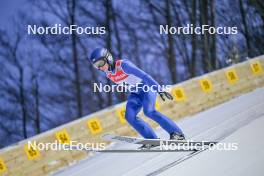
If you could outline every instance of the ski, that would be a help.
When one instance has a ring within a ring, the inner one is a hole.
[[[218,142],[200,141],[179,141],[175,140],[155,139],[147,139],[135,137],[123,136],[116,135],[110,134],[105,134],[101,137],[109,141],[113,141],[121,143],[125,143],[141,145],[150,145],[150,147],[148,148],[140,148],[140,147],[125,149],[104,149],[82,148],[80,149],[76,146],[71,146],[66,144],[62,144],[59,146],[64,147],[64,150],[80,150],[88,152],[92,152],[111,153],[126,153],[147,152],[191,152],[195,153],[196,152],[206,150],[210,145],[214,145]],[[200,147],[193,147],[193,145],[197,145]],[[184,145],[185,143],[185,146],[181,146],[179,145]]]
[[[218,142],[204,141],[196,141],[176,140],[156,139],[147,139],[135,137],[123,136],[116,135],[110,134],[105,134],[101,137],[104,138],[106,140],[111,141],[125,143],[136,144],[147,145],[151,145],[150,149],[159,147],[160,148],[157,150],[161,150],[168,151],[173,149],[169,148],[171,146],[181,146],[185,145],[185,147],[187,146],[187,148],[180,148],[174,149],[175,150],[182,151],[186,150],[187,151],[194,151],[201,150],[206,146],[214,145]],[[167,145],[169,147],[167,148],[166,148]],[[163,147],[163,148],[160,147],[164,146]],[[189,145],[189,149],[188,147]]]
[[[131,149],[103,149],[85,148],[79,148],[76,146],[71,146],[67,144],[59,144],[58,147],[59,147],[63,150],[68,151],[76,150],[80,151],[91,152],[110,153],[129,153],[146,152],[180,152],[184,152],[197,151],[192,149],[188,150],[184,149],[177,149],[173,150],[167,149],[163,149],[157,148],[160,146],[156,146],[148,149],[137,149],[139,148]]]

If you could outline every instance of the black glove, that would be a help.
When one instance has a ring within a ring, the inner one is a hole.
[[[165,101],[165,97],[170,100],[173,100],[173,96],[169,93],[165,91],[161,92],[158,92],[162,100]]]

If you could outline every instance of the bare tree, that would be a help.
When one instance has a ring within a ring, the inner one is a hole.
[[[251,57],[252,56],[251,51],[252,53],[251,43],[250,45],[250,40],[249,31],[246,18],[245,8],[244,8],[242,0],[239,0],[239,7],[241,15],[242,21],[244,32],[246,42],[247,50],[246,48],[247,55]]]
[[[196,76],[196,65],[197,59],[196,61],[197,56],[196,52],[197,48],[197,38],[195,33],[193,33],[192,36],[192,43],[191,41],[192,49],[192,53],[191,66],[190,71],[191,69],[191,75],[192,77]],[[196,27],[197,19],[197,2],[196,0],[192,0],[192,7],[191,22],[194,26],[195,27]]]
[[[26,138],[28,137],[27,132],[27,125],[28,115],[27,111],[26,106],[25,87],[24,89],[25,84],[24,71],[22,64],[20,63],[20,59],[18,55],[18,49],[20,45],[22,38],[21,34],[17,32],[16,33],[16,34],[12,36],[13,40],[11,38],[7,38],[9,35],[4,32],[2,30],[0,36],[5,36],[6,38],[0,37],[0,41],[1,47],[4,51],[0,53],[5,63],[11,65],[17,72],[17,76],[11,75],[14,74],[9,72],[12,70],[9,70],[5,78],[5,79],[9,79],[16,84],[17,87],[13,89],[13,91],[8,90],[9,87],[6,87],[7,91],[6,93],[14,97],[17,101],[20,107],[21,120],[23,137]],[[8,81],[5,81],[5,85],[9,85]]]
[[[218,64],[217,51],[216,38],[216,34],[211,34],[210,37],[210,54],[212,69],[214,70],[218,68]],[[215,0],[210,0],[210,4],[209,2],[210,8],[210,24],[212,27],[216,27],[215,17],[216,15],[215,4]]]
[[[202,44],[203,50],[203,63],[204,71],[207,72],[211,71],[212,70],[211,59],[209,53],[210,53],[209,46],[209,36],[208,32],[204,32],[206,33],[202,34],[202,40],[203,46]],[[208,25],[208,0],[201,0],[199,1],[200,3],[200,25]]]
[[[80,118],[83,114],[82,105],[81,93],[80,74],[78,60],[79,60],[78,56],[77,45],[77,39],[75,30],[71,36],[72,48],[72,56],[74,65],[74,69],[75,81],[74,80],[76,94],[77,112],[76,117]],[[67,25],[76,25],[76,0],[68,0],[67,3],[67,7],[69,15],[69,24]]]

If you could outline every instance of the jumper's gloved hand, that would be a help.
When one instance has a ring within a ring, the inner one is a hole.
[[[162,100],[165,101],[165,98],[170,99],[168,100],[173,100],[173,96],[169,93],[165,91],[161,91],[163,92],[158,92]]]

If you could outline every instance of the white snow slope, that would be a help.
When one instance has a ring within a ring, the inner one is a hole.
[[[195,140],[204,140],[219,141],[228,145],[231,143],[237,143],[238,149],[225,151],[221,150],[207,150],[185,160],[181,159],[189,153],[187,152],[141,153],[97,153],[93,156],[79,162],[54,174],[58,176],[115,176],[124,175],[128,176],[155,175],[178,175],[183,176],[187,175],[220,176],[226,175],[239,176],[247,176],[249,175],[260,176],[264,175],[263,163],[264,159],[264,88],[261,88],[210,109],[190,117],[185,118],[177,124],[183,129],[188,138]],[[168,138],[168,134],[160,128],[155,130],[160,138]],[[112,148],[116,149],[132,147],[128,144],[115,144]]]

